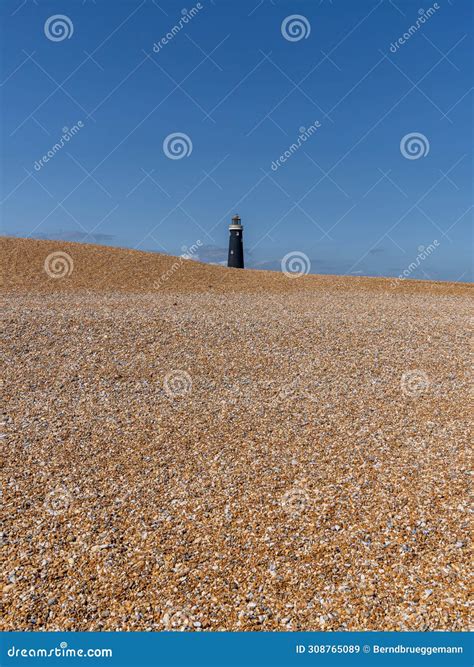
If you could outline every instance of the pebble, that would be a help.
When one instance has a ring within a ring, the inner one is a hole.
[[[5,298],[4,429],[9,453],[3,464],[3,595],[2,630],[149,631],[163,630],[166,613],[172,626],[195,630],[437,630],[464,631],[468,628],[469,524],[469,370],[466,360],[469,306],[467,285],[404,280],[395,290],[389,280],[353,277],[309,276],[290,280],[281,273],[242,271],[188,262],[154,290],[153,285],[172,265],[172,258],[126,250],[56,242],[3,239],[7,266]],[[43,270],[46,256],[57,249],[74,257],[72,275],[51,280]]]

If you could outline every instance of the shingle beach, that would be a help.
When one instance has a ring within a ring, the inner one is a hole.
[[[3,630],[468,630],[469,516],[469,285],[461,284],[329,276],[289,278],[281,273],[233,270],[150,253],[60,242],[3,239],[5,323],[4,330],[3,522],[2,535]]]

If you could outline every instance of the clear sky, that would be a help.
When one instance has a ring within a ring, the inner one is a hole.
[[[278,269],[283,255],[299,250],[310,258],[312,273],[398,276],[415,260],[422,250],[437,241],[434,251],[410,271],[410,277],[468,281],[472,279],[471,248],[472,202],[472,0],[441,0],[437,3],[406,0],[209,0],[181,2],[166,0],[1,0],[2,229],[4,234],[91,242],[178,254],[200,240],[199,259],[225,262],[230,216],[239,212],[243,222],[247,266]]]

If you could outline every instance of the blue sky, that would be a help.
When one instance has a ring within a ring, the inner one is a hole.
[[[437,3],[406,0],[315,0],[286,2],[282,0],[220,0],[184,3],[160,0],[1,0],[2,99],[2,229],[4,234],[102,243],[179,254],[182,247],[201,241],[200,258],[207,261],[225,261],[230,215],[240,213],[243,223],[247,266],[279,270],[282,256],[293,251],[305,252],[311,262],[311,273],[399,276],[434,239],[439,245],[409,277],[471,281],[472,167],[472,0],[443,0]],[[185,134],[181,159],[170,159],[164,150],[174,133]],[[76,131],[48,162],[37,163],[75,125]],[[321,126],[303,141],[297,138],[317,122]],[[293,145],[287,161],[274,164]],[[176,25],[171,40],[160,42]]]

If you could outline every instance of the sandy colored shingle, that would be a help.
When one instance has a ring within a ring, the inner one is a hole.
[[[6,264],[5,390],[2,563],[5,608],[1,629],[147,630],[467,630],[469,552],[468,285],[407,283],[393,289],[388,280],[315,276],[292,280],[280,274],[225,269],[187,262],[158,291],[149,288],[175,260],[157,255],[64,243],[4,240]],[[51,278],[44,272],[44,261],[51,252],[65,252],[74,259],[70,277]]]

